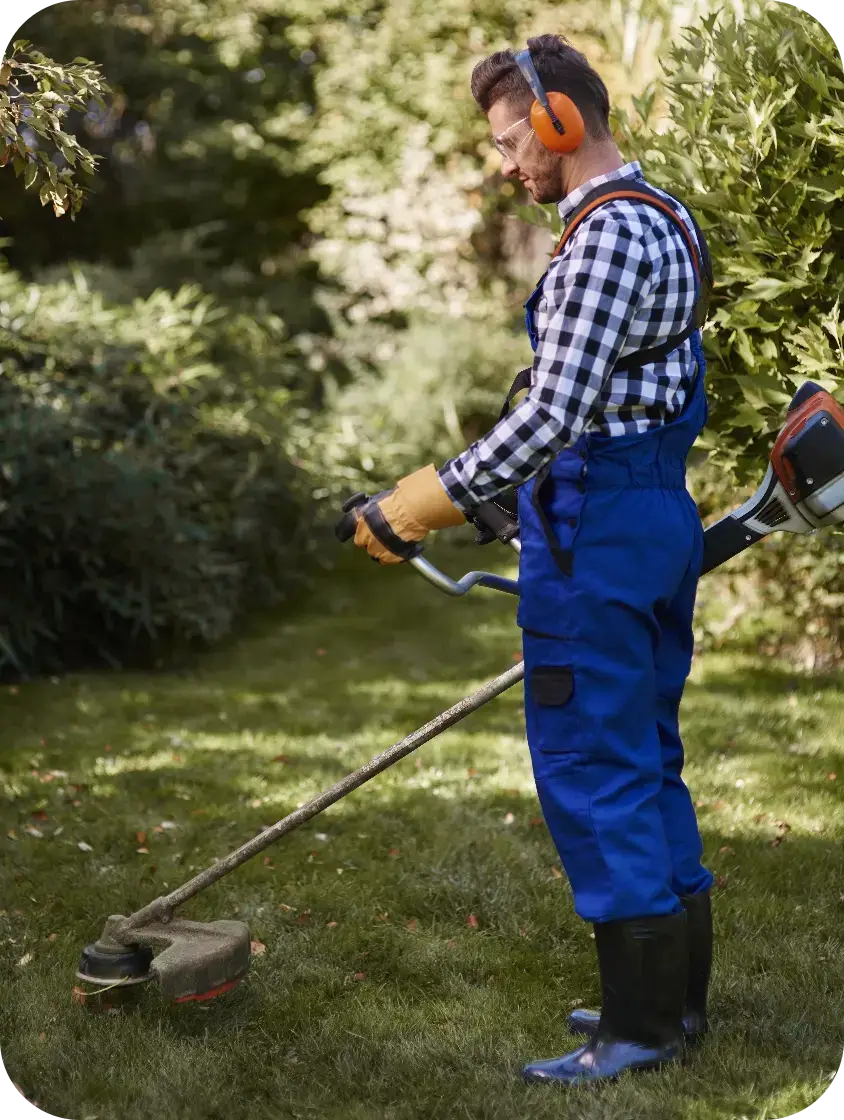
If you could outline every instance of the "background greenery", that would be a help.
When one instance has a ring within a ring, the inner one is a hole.
[[[4,572],[0,673],[36,673],[98,660],[117,665],[165,658],[187,642],[220,638],[246,609],[288,596],[298,574],[326,554],[325,528],[345,492],[390,484],[400,473],[456,453],[493,423],[502,390],[530,356],[521,331],[521,302],[546,262],[555,214],[532,206],[500,175],[485,123],[468,94],[472,62],[535,31],[559,27],[587,52],[612,86],[618,140],[626,156],[641,159],[650,178],[695,206],[713,248],[718,284],[707,341],[712,419],[700,445],[710,461],[693,482],[705,516],[728,508],[760,470],[793,389],[808,375],[836,392],[841,384],[844,78],[832,41],[810,17],[780,3],[728,5],[716,17],[706,4],[649,0],[548,4],[514,0],[146,0],[136,3],[76,0],[41,12],[20,30],[25,42],[0,73],[0,119],[7,141],[0,193],[6,263],[0,273],[0,433],[4,442],[0,545]],[[805,662],[841,654],[842,551],[829,533],[818,543],[771,541],[735,563],[718,583],[716,616],[733,620],[735,603],[756,621],[762,641],[795,649]]]

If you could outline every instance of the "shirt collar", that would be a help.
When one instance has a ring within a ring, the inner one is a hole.
[[[567,195],[558,205],[558,212],[564,223],[587,194],[600,185],[617,180],[643,180],[644,176],[639,161],[632,161],[611,172],[594,177]]]

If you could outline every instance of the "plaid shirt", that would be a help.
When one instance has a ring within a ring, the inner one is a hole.
[[[680,412],[696,369],[689,340],[665,360],[639,369],[612,374],[614,364],[629,353],[659,345],[687,324],[695,302],[695,274],[686,243],[671,221],[651,205],[627,200],[607,202],[582,222],[560,255],[552,261],[544,277],[535,322],[539,343],[533,360],[531,386],[525,398],[486,435],[443,466],[438,474],[451,500],[464,511],[530,479],[547,462],[587,431],[616,436],[642,432],[665,423]],[[584,197],[597,186],[614,180],[632,182],[644,180],[638,161],[596,177],[568,195],[558,206],[564,223]],[[658,192],[671,202],[697,242],[689,216],[675,198]]]

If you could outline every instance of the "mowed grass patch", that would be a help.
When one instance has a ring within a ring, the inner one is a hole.
[[[809,678],[744,652],[700,657],[683,706],[689,781],[698,803],[708,862],[719,878],[714,900],[718,940],[712,1007],[715,1031],[682,1068],[589,1092],[522,1086],[517,1073],[524,1061],[560,1053],[575,1044],[562,1025],[571,1005],[595,1003],[598,992],[591,930],[577,918],[536,801],[523,734],[520,688],[513,690],[284,840],[184,908],[185,917],[241,917],[265,948],[236,992],[205,1005],[169,1006],[152,986],[121,1010],[95,1014],[70,999],[78,953],[111,913],[125,913],[164,893],[513,663],[519,644],[512,601],[484,591],[451,602],[406,569],[384,571],[353,556],[291,613],[259,619],[238,640],[182,670],[156,674],[85,674],[0,689],[4,731],[3,792],[0,1048],[9,1073],[27,1095],[55,1115],[126,1120],[263,1117],[414,1118],[442,1117],[731,1120],[785,1117],[819,1097],[842,1059],[844,1011],[841,929],[844,916],[844,763],[838,732],[844,709],[840,675]],[[454,575],[471,566],[508,564],[507,554],[437,546],[436,555]]]

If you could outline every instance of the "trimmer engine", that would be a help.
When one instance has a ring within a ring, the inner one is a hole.
[[[772,532],[778,531],[805,534],[844,522],[844,409],[829,393],[813,382],[805,382],[795,395],[789,407],[787,420],[775,444],[764,480],[752,499],[706,530],[703,572],[707,572]]]

